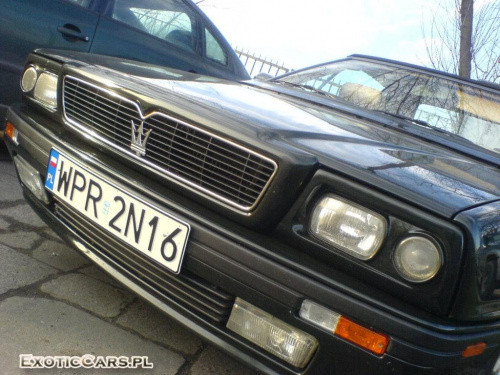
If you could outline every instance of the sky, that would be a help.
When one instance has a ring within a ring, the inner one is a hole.
[[[312,0],[302,1],[264,0],[195,0],[200,8],[209,16],[233,47],[256,53],[284,64],[287,68],[295,69],[344,57],[354,53],[373,55],[423,65],[428,65],[422,28],[422,23],[428,21],[436,2],[431,0],[396,1],[392,0]]]

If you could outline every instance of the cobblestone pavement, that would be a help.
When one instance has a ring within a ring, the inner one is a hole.
[[[131,293],[124,289],[75,251],[67,247],[38,217],[24,200],[16,175],[13,164],[6,155],[5,146],[0,144],[0,368],[1,374],[54,374],[94,374],[96,370],[81,369],[69,370],[23,370],[19,368],[21,354],[60,356],[81,356],[87,354],[98,356],[148,356],[155,368],[140,370],[100,370],[106,374],[129,374],[133,373],[189,375],[232,374],[250,375],[254,373],[204,342]]]

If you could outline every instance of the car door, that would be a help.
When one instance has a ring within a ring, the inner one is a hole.
[[[199,73],[203,70],[203,60],[201,56],[197,26],[198,19],[194,11],[181,0],[110,0],[108,8],[102,17],[91,48],[92,53],[112,55]]]
[[[96,0],[0,0],[0,99],[0,105],[5,110],[6,106],[20,100],[21,96],[19,81],[27,54],[37,48],[49,48],[68,49],[80,51],[88,51],[92,41],[99,18],[99,12],[92,10],[98,5]]]
[[[109,0],[109,4],[102,16],[92,44],[90,52],[100,54],[112,55],[170,67],[181,70],[233,79],[242,78],[235,76],[233,68],[226,57],[229,53],[219,51],[217,56],[221,61],[208,61],[205,52],[205,21],[198,8],[192,3],[182,0]],[[209,37],[213,39],[217,33],[212,32]]]

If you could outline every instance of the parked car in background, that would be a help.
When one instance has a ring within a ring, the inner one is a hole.
[[[26,57],[34,49],[48,47],[121,57],[232,80],[242,80],[250,78],[241,62],[225,39],[213,24],[191,0],[1,0],[0,6],[0,80],[2,87],[0,94],[0,115],[3,119],[7,106],[21,98],[19,78],[23,70]]]
[[[488,374],[500,355],[500,91],[498,87],[411,65],[359,55],[299,71],[268,81],[233,82],[162,67],[92,54],[41,50],[29,55],[21,81],[25,102],[11,106],[7,113],[5,141],[16,166],[26,199],[43,219],[74,248],[177,321],[255,369],[271,374]]]

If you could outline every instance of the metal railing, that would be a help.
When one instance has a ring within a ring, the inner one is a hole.
[[[271,59],[269,59],[260,55],[258,56],[254,53],[247,50],[246,53],[242,48],[241,50],[237,46],[234,50],[246,68],[249,73],[252,77],[260,73],[265,73],[270,75],[275,76],[289,72],[291,69],[284,66],[284,63],[275,62]]]

